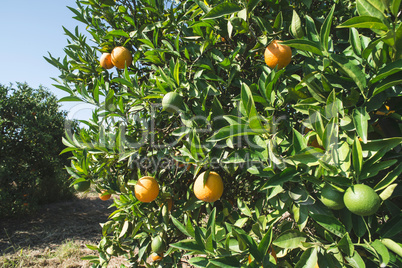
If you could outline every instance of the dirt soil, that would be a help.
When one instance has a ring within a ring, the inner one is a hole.
[[[55,250],[67,241],[72,241],[81,246],[82,256],[89,255],[97,255],[96,252],[90,250],[84,245],[88,244],[97,245],[101,238],[101,228],[99,224],[106,222],[108,217],[115,208],[107,208],[113,203],[112,199],[105,201],[100,200],[95,192],[82,195],[78,195],[74,200],[55,203],[43,206],[38,212],[33,215],[18,218],[8,219],[4,219],[0,221],[0,257],[15,256],[16,252],[27,249],[29,249],[29,253],[34,258],[39,258],[44,255]],[[59,263],[55,260],[45,259],[42,263],[35,261],[30,265],[25,263],[23,267],[89,267],[89,263],[76,257],[74,264],[67,265]]]

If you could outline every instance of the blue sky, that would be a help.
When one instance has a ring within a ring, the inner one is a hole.
[[[17,82],[27,82],[31,87],[36,88],[42,85],[49,89],[59,98],[66,96],[67,94],[53,86],[54,82],[51,77],[57,78],[60,73],[57,69],[48,63],[43,57],[48,55],[48,51],[55,57],[64,57],[63,49],[67,44],[67,36],[64,35],[63,26],[72,31],[78,26],[81,32],[85,31],[84,25],[72,18],[74,15],[66,6],[76,7],[75,0],[8,0],[2,2],[0,13],[0,53],[2,61],[0,65],[0,84],[6,85]],[[78,103],[61,103],[63,110],[69,111],[69,118],[82,119],[87,119],[91,113],[88,106]]]

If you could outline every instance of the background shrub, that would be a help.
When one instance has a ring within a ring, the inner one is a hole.
[[[34,208],[38,205],[72,197],[72,192],[69,186],[68,175],[63,166],[68,164],[68,155],[59,155],[64,146],[62,142],[66,117],[66,112],[60,111],[56,97],[43,87],[34,89],[25,84],[17,83],[16,87],[0,85],[0,209],[0,217],[16,214]]]

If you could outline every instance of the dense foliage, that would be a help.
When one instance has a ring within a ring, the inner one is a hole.
[[[77,1],[77,8],[71,8],[77,20],[85,24],[94,46],[78,31],[64,30],[70,42],[65,49],[66,57],[61,60],[48,55],[47,60],[61,71],[58,87],[71,95],[63,101],[82,101],[96,106],[92,117],[78,135],[66,136],[64,143],[74,156],[68,169],[75,182],[90,180],[98,189],[114,194],[116,210],[103,225],[103,238],[98,245],[89,247],[99,252],[97,256],[88,257],[94,264],[105,267],[112,256],[125,254],[134,267],[149,265],[146,261],[152,252],[151,242],[162,237],[166,245],[163,259],[152,264],[167,267],[180,267],[185,260],[197,267],[316,267],[355,267],[402,266],[401,227],[401,134],[402,32],[400,0],[358,0],[354,1],[284,0],[177,1],[145,0]],[[380,197],[381,205],[374,215],[358,216],[342,206],[335,206],[336,210],[329,209],[320,200],[321,189],[326,185],[341,193],[351,186],[360,183],[370,186]],[[214,170],[223,177],[224,191],[222,197],[213,204],[197,200],[192,189],[197,173]],[[281,40],[292,49],[292,62],[284,69],[271,69],[266,66],[263,56],[265,48],[273,40]],[[132,65],[124,69],[103,70],[99,63],[100,53],[109,52],[116,46],[125,46],[133,55]],[[146,175],[155,176],[161,188],[158,198],[150,203],[141,203],[131,191],[139,178]],[[162,97],[173,91],[178,94],[169,94],[169,102],[176,103],[177,109],[162,109]],[[168,206],[170,198],[174,204],[170,212]]]
[[[65,126],[66,112],[59,111],[59,105],[55,96],[44,88],[33,89],[26,84],[17,83],[16,87],[0,85],[0,207],[0,213],[1,217],[33,211],[37,205],[73,197],[70,186],[69,177],[63,167],[69,163],[67,154],[60,156],[60,152],[63,148],[62,138],[65,134]]]

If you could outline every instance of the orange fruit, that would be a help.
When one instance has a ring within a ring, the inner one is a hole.
[[[346,208],[353,213],[357,215],[364,216],[368,216],[373,214],[377,211],[381,204],[381,200],[375,191],[369,186],[362,184],[357,184],[350,187],[346,190],[343,198]]]
[[[329,184],[325,184],[321,191],[321,200],[323,204],[329,208],[335,210],[339,210],[346,206],[345,205],[343,199],[343,193],[342,193],[338,191],[330,185]]]
[[[73,185],[74,189],[79,192],[83,192],[89,189],[90,187],[90,183],[91,185],[90,181],[82,181],[80,182],[79,182]]]
[[[98,194],[99,198],[103,201],[109,200],[111,198],[111,194],[104,194],[108,191],[102,190],[101,193]]]
[[[110,69],[114,67],[114,66],[111,59],[111,54],[109,53],[103,53],[101,56],[100,61],[100,65],[105,69]]]
[[[153,261],[159,261],[163,259],[163,254],[159,254],[154,252],[155,253],[150,254],[152,255],[150,256]]]
[[[132,61],[132,56],[130,52],[127,48],[120,46],[114,48],[111,53],[111,61],[113,64],[115,66],[120,69],[124,69],[126,65],[128,67],[131,65]]]
[[[166,200],[168,208],[169,213],[172,209],[173,203],[173,199],[171,198],[167,198]],[[159,206],[161,207],[166,203],[163,203]]]
[[[139,179],[134,188],[134,192],[136,197],[139,201],[148,203],[154,201],[157,197],[159,193],[159,186],[157,182],[153,177],[149,176],[146,176]]]
[[[174,113],[179,110],[182,109],[183,105],[183,100],[181,96],[178,93],[174,92],[169,92],[163,97],[162,102],[162,109],[170,113]]]
[[[208,202],[213,202],[217,200],[222,196],[224,187],[223,188],[223,183],[222,179],[218,173],[211,171],[209,174],[204,186],[204,178],[205,172],[201,173],[197,178],[194,184],[194,192],[197,198],[203,201]]]
[[[292,52],[290,47],[285,45],[281,45],[280,43],[281,41],[274,40],[267,46],[265,50],[264,57],[266,63],[271,69],[275,68],[276,65],[278,69],[279,70],[287,66],[291,61]]]
[[[162,237],[158,235],[159,236],[154,237],[151,243],[151,247],[152,251],[156,253],[161,254],[165,251],[166,245],[166,244],[162,238]]]

